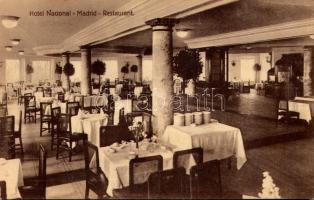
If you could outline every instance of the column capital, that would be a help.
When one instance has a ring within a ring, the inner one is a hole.
[[[136,57],[140,59],[144,56],[142,54],[138,54]]]
[[[151,27],[158,26],[166,26],[170,28],[172,28],[175,24],[179,23],[179,19],[171,18],[157,18],[144,22],[148,25],[153,26]]]
[[[91,47],[89,46],[80,46],[80,50],[82,51],[86,51],[91,50]]]

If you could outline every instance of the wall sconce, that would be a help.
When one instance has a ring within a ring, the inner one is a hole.
[[[176,34],[178,37],[183,38],[187,37],[189,33],[191,30],[192,29],[184,28],[182,29],[175,29],[176,33]]]
[[[11,52],[13,47],[11,46],[5,46],[5,49],[10,52],[10,50]]]
[[[20,39],[12,39],[11,41],[12,45],[16,46],[17,45],[20,43]]]
[[[13,16],[1,16],[1,20],[4,27],[10,29],[8,28],[13,28],[17,26],[18,24],[19,17]]]
[[[22,50],[21,50],[17,53],[20,55],[24,55],[24,51]]]
[[[235,66],[236,64],[234,60],[233,60],[231,64],[233,65],[231,66]]]

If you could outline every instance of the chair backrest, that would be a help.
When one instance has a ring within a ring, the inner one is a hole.
[[[65,100],[65,94],[61,92],[58,92],[57,95],[58,100],[62,102],[66,101]]]
[[[200,192],[200,187],[204,187],[208,188],[208,193],[205,193],[208,195],[211,190],[214,194],[221,194],[222,192],[221,177],[220,166],[220,162],[217,160],[211,160],[213,161],[208,161],[191,167],[190,172],[190,195],[191,199],[203,198],[206,197],[201,195],[205,195]]]
[[[7,198],[7,192],[6,185],[6,181],[0,181],[0,193],[1,191],[0,196],[2,200],[6,200]]]
[[[44,88],[42,87],[36,87],[36,92],[44,92]]]
[[[39,170],[38,177],[40,184],[38,185],[40,193],[40,196],[44,198],[46,197],[46,181],[47,183],[46,171],[47,153],[44,147],[40,144],[39,147]]]
[[[61,136],[65,136],[71,131],[70,120],[70,116],[67,114],[60,114],[57,121],[57,138],[59,138]]]
[[[52,109],[52,103],[45,102],[41,102],[40,105],[40,116],[41,118],[45,117],[49,117],[52,115],[50,114],[46,114],[46,110],[49,106],[50,108],[50,112]]]
[[[36,97],[34,96],[24,96],[24,107],[27,108],[31,108],[36,106]],[[31,102],[33,99],[34,104],[31,104]]]
[[[79,108],[79,102],[67,102],[66,105],[66,113],[70,115],[70,116],[74,116],[78,114]]]
[[[130,160],[129,167],[129,184],[131,191],[138,191],[141,184],[147,183],[148,179],[150,175],[151,174],[155,172],[162,171],[163,169],[163,160],[162,156],[158,155],[154,156],[144,157],[139,158],[139,157]]]
[[[190,165],[190,159],[194,159],[196,165],[203,163],[203,149],[199,147],[198,148],[188,149],[186,150],[176,151],[173,156],[173,167],[175,168],[184,167],[188,173],[189,169]]]
[[[5,92],[1,95],[2,97],[2,98],[0,102],[2,105],[7,105],[7,93]]]
[[[44,97],[52,97],[52,89],[50,88],[46,88],[44,91]]]
[[[108,126],[101,126],[100,129],[100,147],[108,146],[116,142],[120,143],[122,140],[127,141],[134,140],[134,136],[130,132],[127,127],[125,127],[117,125],[110,125]]]
[[[185,189],[184,185],[185,169],[181,167],[182,168],[175,168],[167,170],[155,172],[150,175],[148,181],[148,198],[151,199],[160,199],[165,198],[169,199],[178,198],[184,198],[187,196],[187,192]]]
[[[280,110],[285,111],[289,111],[289,105],[288,100],[278,99],[277,102],[278,112]]]
[[[5,158],[10,159],[15,157],[15,152],[13,148],[11,148],[15,143],[14,135],[15,117],[13,116],[7,116],[3,117],[0,117],[0,157],[4,157]]]
[[[87,141],[87,139],[82,141],[84,141],[84,146],[85,164],[85,170],[90,171],[98,172],[99,167],[99,156],[98,147],[90,142]],[[91,166],[91,161],[95,162]]]
[[[61,114],[61,107],[55,107],[51,109],[51,113],[52,121],[57,121],[58,116]]]
[[[4,105],[0,105],[0,117],[5,117],[7,114],[7,107]]]

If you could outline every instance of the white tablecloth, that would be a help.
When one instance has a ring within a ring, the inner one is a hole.
[[[119,113],[120,109],[124,108],[124,114],[131,113],[132,111],[132,100],[128,99],[123,99],[125,100],[121,100],[115,101],[115,105],[114,118],[114,125],[117,125],[119,122]]]
[[[313,96],[309,96],[307,97],[295,97],[295,100],[300,100],[314,102],[314,97]]]
[[[176,146],[183,149],[188,149],[198,147],[202,147],[204,151],[204,162],[211,160],[218,159],[218,160],[227,158],[233,155],[237,158],[237,169],[240,169],[246,161],[246,156],[241,133],[239,129],[234,127],[229,126],[218,122],[212,122],[214,123],[205,124],[194,127],[192,126],[178,126],[172,125],[167,127],[161,139],[162,141],[167,142]]]
[[[59,103],[54,103],[52,104],[52,108],[59,107],[60,107],[61,111],[61,113],[66,114],[66,103],[58,102]],[[51,115],[51,111],[50,106],[48,106],[45,111],[45,115]]]
[[[290,111],[294,111],[299,112],[300,115],[299,118],[302,119],[306,120],[309,123],[311,119],[312,119],[311,114],[310,102],[306,102],[301,100],[292,100],[290,101],[289,102],[289,109]]]
[[[107,105],[108,103],[108,98],[105,96],[86,96],[88,97],[84,97],[84,107],[90,107],[88,106],[98,107],[100,108]]]
[[[10,199],[14,199],[21,198],[18,188],[19,187],[24,185],[23,178],[23,173],[21,163],[19,159],[10,159],[12,160],[7,160],[5,164],[1,164],[0,167],[0,180],[2,180],[6,181],[7,193],[7,198]]]
[[[36,107],[40,108],[38,107],[40,107],[40,103],[52,103],[54,101],[54,97],[39,97],[37,98],[36,96]]]
[[[119,95],[121,94],[121,89],[122,91],[123,84],[117,84],[115,88],[115,93]]]
[[[134,88],[134,95],[137,97],[139,97],[143,90],[143,86],[138,86]]]
[[[129,143],[123,148],[116,153],[112,153],[108,151],[109,147],[103,147],[99,149],[99,154],[100,166],[103,171],[108,179],[108,183],[107,194],[112,195],[112,190],[128,186],[129,184],[129,164],[131,157],[128,156],[130,151],[136,152],[135,143]],[[161,155],[163,158],[163,169],[170,169],[174,166],[172,162],[173,154],[171,151],[163,149],[157,147],[154,151],[150,152],[144,149],[144,145],[140,145],[139,157],[144,157],[156,155]]]
[[[101,145],[100,144],[100,127],[102,126],[106,126],[108,123],[108,115],[106,114],[87,114],[85,119],[78,116],[75,116],[71,117],[72,133],[76,132],[80,133],[85,132],[88,136],[88,140],[97,146]]]

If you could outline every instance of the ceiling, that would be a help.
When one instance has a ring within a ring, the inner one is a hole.
[[[104,10],[112,10],[119,7],[123,4],[128,2],[130,0],[0,0],[0,15],[12,15],[20,17],[19,23],[17,27],[10,29],[6,29],[0,23],[0,60],[8,56],[15,56],[19,50],[24,50],[26,55],[34,55],[33,48],[39,46],[60,44],[64,40],[80,30],[93,23],[102,17],[101,15],[95,16],[37,16],[30,16],[30,11],[45,11],[49,10],[58,11],[67,11],[69,10],[74,11],[81,10],[85,11],[94,10],[101,12]],[[13,48],[13,52],[6,52],[3,47],[7,45],[11,45],[10,39],[17,38],[21,39],[21,44]]]
[[[179,24],[176,25],[174,29],[187,28],[191,29],[189,35],[184,39],[177,37],[174,30],[173,37],[173,42],[174,48],[184,48],[186,45],[183,40],[219,34],[265,26],[273,25],[291,21],[314,18],[314,0],[283,0],[279,1],[269,0],[240,0],[242,1],[235,2],[192,15],[181,19]],[[128,49],[130,47],[151,48],[152,40],[152,34],[151,30],[146,30],[114,40],[97,46],[100,47],[116,47]],[[307,37],[302,37],[297,40],[291,41],[290,45],[314,45],[313,41]],[[284,39],[283,44],[280,40],[270,45],[273,46],[289,45],[289,40]],[[262,42],[259,46],[264,46]],[[264,44],[269,48],[269,44]]]

